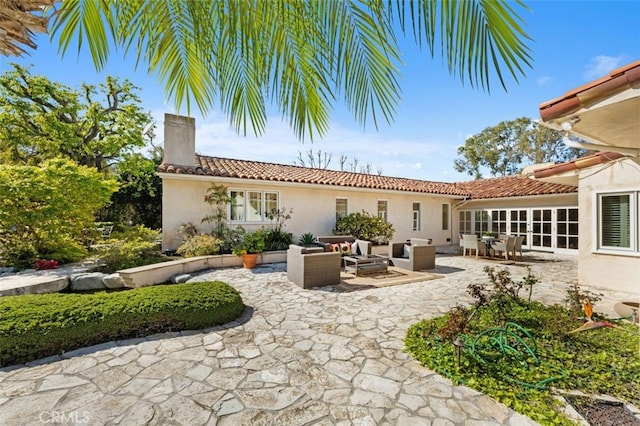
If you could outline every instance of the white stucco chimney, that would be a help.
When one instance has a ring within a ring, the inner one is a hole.
[[[183,166],[195,166],[195,118],[165,113],[164,118],[164,164],[178,165]]]

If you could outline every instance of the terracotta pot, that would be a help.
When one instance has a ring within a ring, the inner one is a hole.
[[[243,264],[244,268],[248,269],[252,269],[255,268],[257,261],[258,254],[245,254],[243,255],[242,256]]]

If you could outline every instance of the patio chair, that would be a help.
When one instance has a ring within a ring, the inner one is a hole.
[[[463,236],[460,232],[459,235],[459,244],[460,254],[464,254],[463,249],[464,251],[463,240]]]
[[[487,250],[486,243],[482,241],[475,235],[463,235],[463,256],[466,256],[466,253],[471,250],[475,250],[476,257],[478,257],[478,253],[481,249],[486,257]],[[472,254],[469,252],[470,256]]]
[[[516,238],[515,236],[508,236],[506,242],[496,242],[492,244],[492,249],[495,255],[496,252],[501,253],[505,252],[505,258],[509,261],[509,253],[513,252],[514,254],[513,256],[515,261],[515,254],[514,250]]]
[[[409,243],[405,242],[390,242],[388,246],[389,251],[388,256],[391,263],[396,267],[407,270],[416,271],[435,268],[435,246],[425,243],[426,240],[418,239],[411,239]]]
[[[325,252],[322,247],[313,247],[309,248],[291,244],[287,252],[287,275],[288,279],[304,289],[321,286],[335,285],[340,284],[341,257],[339,252]]]
[[[517,259],[516,255],[518,251],[520,254],[520,260],[524,259],[523,258],[522,247],[523,241],[524,243],[525,236],[517,236],[514,245],[513,253],[514,255],[514,260],[518,260]]]

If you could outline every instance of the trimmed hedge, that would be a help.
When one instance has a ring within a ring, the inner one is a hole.
[[[0,367],[29,361],[100,343],[121,339],[140,337],[160,332],[183,330],[197,330],[228,322],[240,316],[244,309],[244,305],[238,292],[230,286],[220,281],[156,286],[113,292],[101,292],[89,294],[68,293],[10,296],[0,297]]]

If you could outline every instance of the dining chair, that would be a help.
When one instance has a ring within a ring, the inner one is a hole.
[[[481,241],[476,235],[463,235],[463,257],[466,256],[467,250],[475,250],[476,258],[478,257],[478,253],[481,249],[486,257],[486,246],[485,242]]]
[[[522,260],[523,259],[522,246],[525,236],[519,236],[515,239],[513,251],[514,256],[514,260],[517,260],[517,252],[521,253],[520,254],[520,260]]]
[[[498,252],[500,253],[504,252],[507,260],[509,259],[509,253],[514,251],[515,244],[516,238],[515,236],[508,236],[506,242],[496,242],[492,244],[492,249],[494,253]],[[515,252],[514,254],[514,260],[515,258]]]

